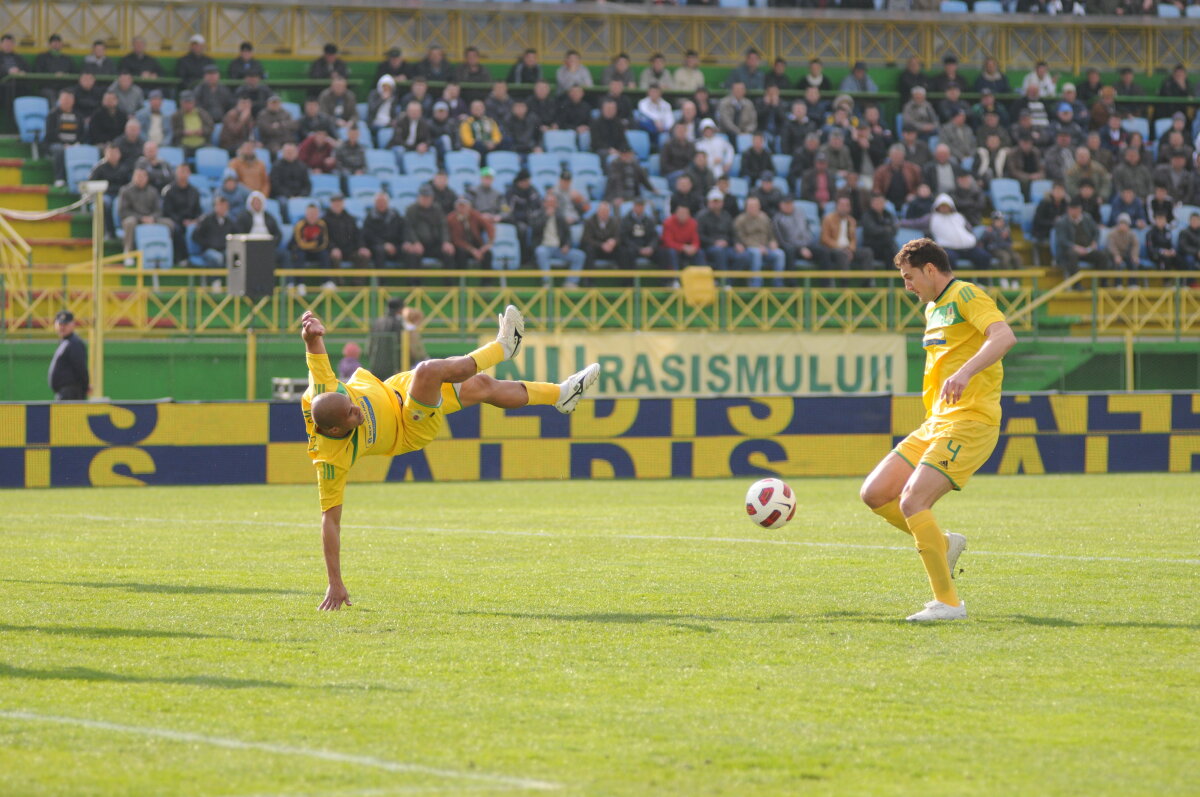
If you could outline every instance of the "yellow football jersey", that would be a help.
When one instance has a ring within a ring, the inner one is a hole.
[[[991,298],[980,287],[954,278],[933,302],[927,304],[925,314],[927,322],[922,345],[927,353],[923,384],[923,400],[929,417],[947,420],[972,420],[992,425],[1000,425],[1000,402],[1003,368],[999,361],[972,377],[959,401],[949,406],[940,399],[942,384],[978,352],[986,340],[985,332],[991,324],[1006,320]]]
[[[400,428],[399,418],[400,402],[394,391],[366,370],[358,368],[347,383],[338,382],[327,355],[306,354],[310,385],[302,397],[301,404],[308,437],[308,454],[316,466],[321,507],[323,511],[342,504],[348,471],[361,456],[391,454],[398,444]],[[314,396],[331,390],[343,393],[364,412],[364,422],[349,435],[342,438],[327,437],[316,430],[311,414],[311,403]]]

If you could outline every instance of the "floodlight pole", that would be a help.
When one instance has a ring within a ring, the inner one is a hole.
[[[93,207],[93,225],[92,234],[93,256],[92,292],[93,296],[92,345],[92,360],[91,379],[93,396],[104,397],[104,314],[103,285],[104,209],[103,197],[108,187],[107,181],[86,181],[80,185],[83,193],[91,195]]]

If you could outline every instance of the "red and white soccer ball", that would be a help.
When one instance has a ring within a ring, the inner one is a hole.
[[[752,521],[762,527],[769,529],[779,529],[793,518],[796,508],[796,496],[788,485],[778,478],[765,478],[752,484],[746,496],[746,510]]]

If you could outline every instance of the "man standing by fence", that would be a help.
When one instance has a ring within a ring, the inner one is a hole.
[[[75,333],[75,318],[71,312],[64,310],[55,315],[55,329],[60,338],[60,343],[52,358],[48,374],[49,385],[55,396],[55,400],[85,400],[90,390],[87,349],[83,341]]]

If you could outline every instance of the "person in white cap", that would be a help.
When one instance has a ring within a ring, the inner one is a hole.
[[[176,73],[180,81],[180,88],[185,90],[194,88],[203,78],[205,67],[211,64],[215,66],[215,61],[205,53],[206,40],[201,34],[195,34],[189,40],[189,52],[178,60],[176,67]]]
[[[719,177],[731,170],[734,157],[734,150],[728,139],[718,134],[716,123],[711,119],[706,118],[700,121],[701,138],[696,142],[695,147],[698,152],[704,152],[707,156],[709,168],[715,177]]]

